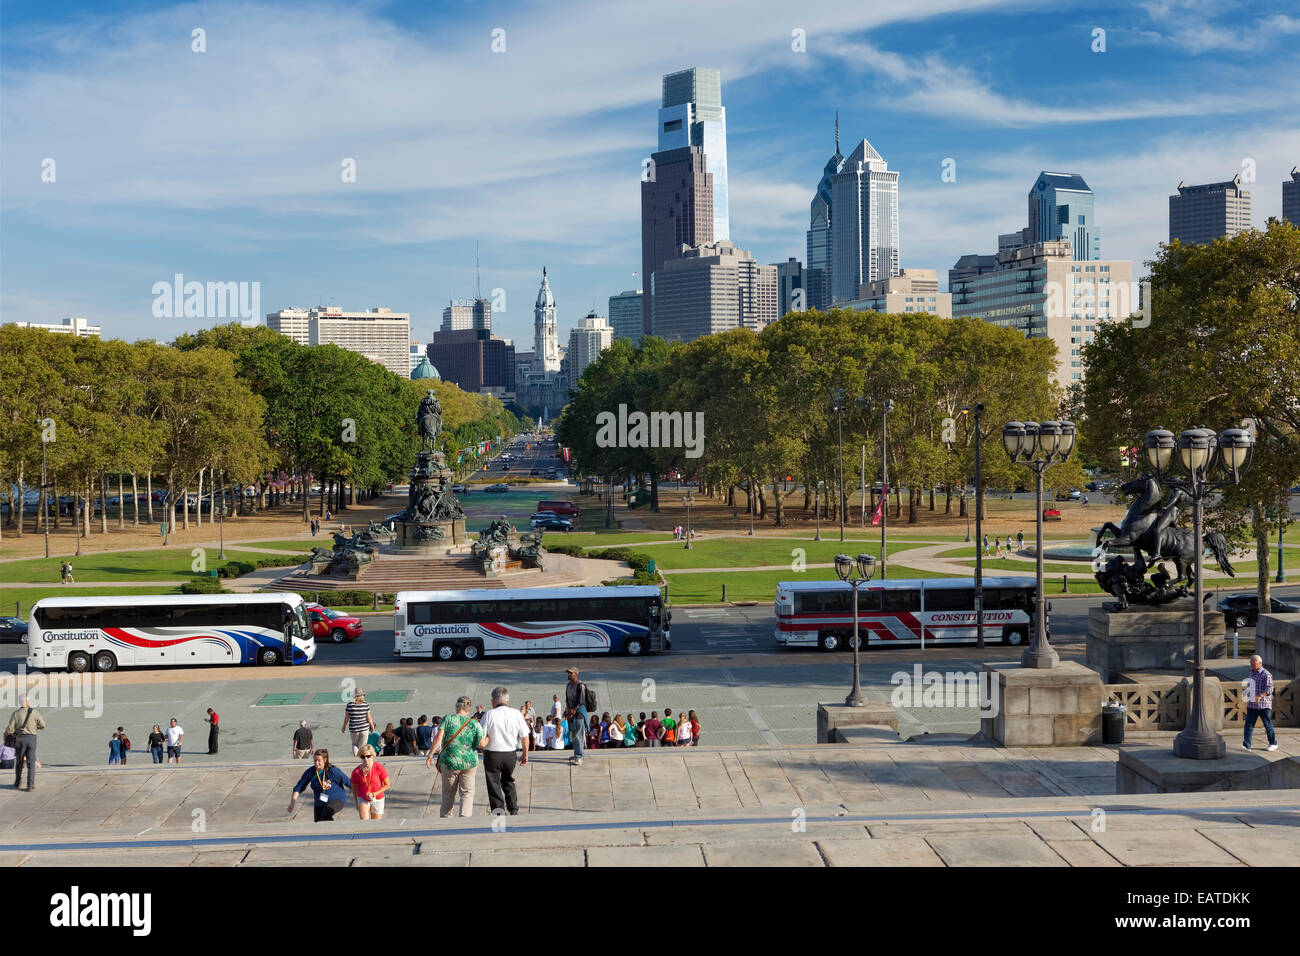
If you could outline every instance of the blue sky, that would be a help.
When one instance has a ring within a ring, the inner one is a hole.
[[[865,136],[899,172],[902,265],[946,271],[961,253],[994,251],[997,233],[1024,225],[1027,191],[1041,169],[1078,172],[1094,187],[1103,256],[1144,261],[1167,236],[1167,198],[1179,182],[1219,181],[1253,168],[1254,224],[1280,213],[1281,182],[1300,159],[1300,15],[1289,3],[1163,2],[1118,5],[950,0],[852,2],[456,3],[6,3],[0,12],[0,320],[58,321],[64,315],[85,315],[114,337],[169,339],[212,320],[154,318],[152,286],[180,272],[189,280],[260,282],[262,311],[324,303],[352,309],[383,305],[412,313],[413,337],[427,342],[448,298],[475,294],[475,241],[481,242],[482,290],[505,289],[506,310],[494,326],[525,348],[532,342],[532,304],[544,264],[557,300],[561,338],[593,306],[604,315],[609,294],[640,285],[639,181],[642,160],[654,150],[661,74],[695,65],[720,68],[727,111],[732,239],[766,263],[803,255],[809,201],[833,144],[833,113],[838,107],[844,153]],[[191,52],[193,29],[205,30],[206,53]],[[42,161],[55,160],[55,182],[41,182]],[[956,182],[940,179],[946,157],[956,161]],[[356,182],[341,181],[346,158],[356,160]],[[505,52],[490,48],[497,28],[504,30]],[[1105,52],[1093,52],[1097,28],[1105,30]],[[804,31],[805,51],[792,50],[795,30]]]

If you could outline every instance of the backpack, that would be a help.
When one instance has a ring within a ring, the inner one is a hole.
[[[122,750],[126,751],[131,749],[131,745],[130,741],[128,737],[122,734],[121,741]]]
[[[595,694],[584,681],[583,688],[585,703],[585,709],[590,713],[597,709],[597,699]]]

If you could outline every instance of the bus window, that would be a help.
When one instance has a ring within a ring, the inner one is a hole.
[[[882,605],[883,611],[887,613],[894,612],[911,612],[920,610],[920,594],[918,590],[912,589],[891,589],[880,592],[883,598]]]
[[[821,611],[821,594],[816,592],[806,593],[801,593],[795,594],[795,613],[816,613]]]
[[[925,594],[926,612],[953,611],[972,611],[974,607],[974,593],[973,588],[960,588],[945,587],[941,588],[926,589]]]
[[[409,624],[420,624],[426,625],[432,623],[432,605],[425,603],[409,605],[407,609]]]
[[[852,613],[852,591],[847,589],[842,591],[827,591],[822,594],[823,611],[837,613]]]
[[[878,589],[874,590],[869,590],[865,588],[860,588],[858,595],[858,603],[859,613],[880,613],[882,604],[881,595],[884,592]]]

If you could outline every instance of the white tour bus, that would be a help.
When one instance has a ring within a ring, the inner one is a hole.
[[[865,647],[874,644],[900,645],[976,641],[973,578],[877,580],[860,586],[858,599],[859,629]],[[850,584],[837,580],[778,582],[775,600],[776,642],[789,646],[818,646],[825,650],[850,649],[853,626],[853,596]],[[1016,646],[1027,643],[1033,635],[1036,588],[1034,580],[1021,577],[985,577],[983,581],[985,638]]]
[[[619,653],[636,656],[670,649],[671,610],[664,607],[659,588],[652,586],[609,586],[599,587],[492,589],[399,592],[395,597],[394,624],[395,656],[451,661],[457,658],[476,660],[485,655],[526,655],[596,653]]]
[[[129,597],[56,597],[39,600],[31,609],[28,633],[28,666],[49,670],[65,668],[73,672],[114,671],[117,667],[240,664],[303,664],[313,660],[317,648],[305,613],[305,602],[297,593],[276,594],[180,595]]]

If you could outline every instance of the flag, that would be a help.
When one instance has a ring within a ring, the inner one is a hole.
[[[872,521],[872,526],[879,526],[881,522],[883,509],[888,493],[887,485],[882,487],[882,493],[873,514]]]

